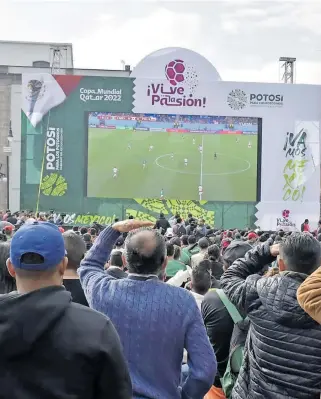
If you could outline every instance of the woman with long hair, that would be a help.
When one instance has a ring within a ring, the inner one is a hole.
[[[221,261],[220,251],[219,247],[215,244],[210,246],[209,245],[207,253],[204,258],[204,259],[208,259],[211,263],[211,274],[216,280],[220,280],[221,277],[224,271],[223,270],[223,264]]]

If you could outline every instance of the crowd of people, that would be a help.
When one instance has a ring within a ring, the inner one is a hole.
[[[67,231],[52,221],[49,214],[13,213],[0,211],[1,234],[0,247],[0,330],[2,398],[105,399],[208,399],[221,398],[244,399],[319,398],[321,391],[321,220],[318,230],[311,232],[308,219],[302,223],[301,232],[246,230],[218,230],[206,225],[204,219],[197,219],[191,214],[184,220],[179,214],[167,219],[163,213],[155,223],[133,219],[118,221],[109,226],[74,227]]]

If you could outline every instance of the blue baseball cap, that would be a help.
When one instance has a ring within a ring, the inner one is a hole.
[[[51,223],[45,222],[34,222],[32,223],[23,225],[14,235],[11,241],[10,250],[10,260],[14,267],[19,269],[45,271],[57,266],[63,259],[65,255],[65,249],[63,237],[57,226]],[[21,262],[21,257],[27,253],[36,253],[44,258],[44,262],[40,264],[26,264]]]

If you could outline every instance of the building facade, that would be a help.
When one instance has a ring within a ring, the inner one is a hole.
[[[20,172],[21,150],[21,98],[22,92],[21,88],[22,74],[44,72],[65,75],[63,74],[89,76],[104,76],[123,77],[130,76],[130,67],[125,70],[94,70],[74,68],[72,44],[64,43],[13,42],[7,41],[0,41],[0,210],[10,209],[12,212],[20,210]],[[8,141],[10,126],[13,134],[12,141]],[[11,153],[8,152],[8,147],[11,147]]]

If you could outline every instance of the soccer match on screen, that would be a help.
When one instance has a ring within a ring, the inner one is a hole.
[[[89,112],[88,117],[88,155],[87,196],[101,198],[141,198],[182,199],[243,202],[257,200],[258,138],[260,121],[256,118],[217,116],[202,116],[151,114]]]

